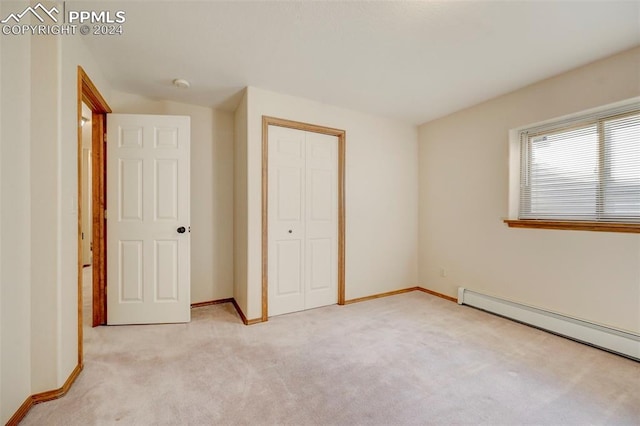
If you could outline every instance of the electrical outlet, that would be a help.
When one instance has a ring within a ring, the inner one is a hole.
[[[447,276],[447,272],[445,268],[443,267],[441,267],[440,270],[440,275],[441,277],[445,277]]]

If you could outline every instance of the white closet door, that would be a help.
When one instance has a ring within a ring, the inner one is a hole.
[[[305,247],[304,241],[305,159],[305,132],[269,125],[268,153],[268,264],[269,314],[276,315],[305,309],[304,286],[304,269]]]
[[[338,140],[335,136],[306,132],[306,199],[305,206],[306,218],[305,309],[329,305],[337,303],[337,255],[338,244],[337,239],[338,231],[337,216],[337,150]]]
[[[274,126],[268,126],[268,263],[269,315],[277,315],[337,303],[337,137]]]

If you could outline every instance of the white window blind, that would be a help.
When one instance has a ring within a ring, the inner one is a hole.
[[[526,219],[634,223],[640,223],[640,102],[627,106],[520,131],[521,155],[520,200],[519,219]]]

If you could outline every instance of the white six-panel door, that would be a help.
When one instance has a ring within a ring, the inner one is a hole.
[[[107,324],[134,324],[188,322],[190,318],[190,129],[190,117],[147,115],[108,114],[107,122]]]
[[[338,216],[337,211],[337,159],[338,137],[275,126],[268,126],[268,303],[270,316],[303,310],[337,303]]]

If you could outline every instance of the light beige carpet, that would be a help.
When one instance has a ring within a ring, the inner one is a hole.
[[[85,368],[66,397],[33,407],[22,423],[26,425],[186,425],[239,424],[254,425],[369,424],[492,424],[584,425],[589,424],[640,425],[640,363],[419,292],[414,292],[341,307],[333,306],[272,318],[269,322],[247,327],[242,324],[230,303],[194,309],[191,324],[105,327],[87,330]]]

